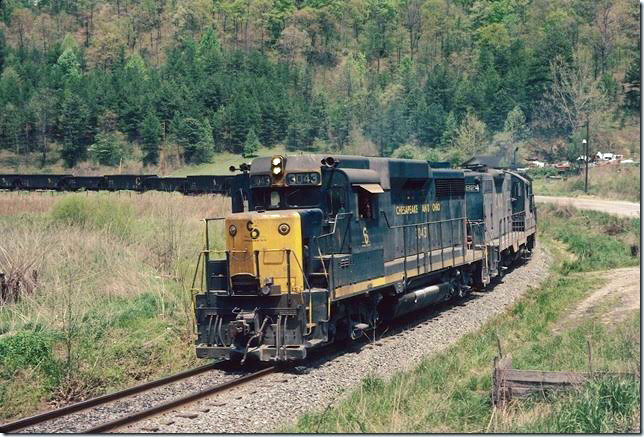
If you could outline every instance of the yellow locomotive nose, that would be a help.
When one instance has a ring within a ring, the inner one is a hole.
[[[293,211],[281,211],[277,213],[263,212],[249,212],[232,214],[226,219],[227,239],[226,245],[229,261],[229,272],[233,293],[241,293],[280,294],[301,292],[304,286],[301,221],[300,215]]]

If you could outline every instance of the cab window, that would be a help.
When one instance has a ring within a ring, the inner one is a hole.
[[[374,210],[375,204],[375,196],[367,191],[363,189],[358,189],[357,192],[358,215],[359,219],[364,220],[372,220],[375,216]]]
[[[286,191],[286,202],[287,206],[292,208],[315,207],[320,205],[320,189],[316,187],[314,188],[294,188]]]

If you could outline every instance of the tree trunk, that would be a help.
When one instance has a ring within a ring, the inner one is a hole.
[[[43,123],[42,130],[43,139],[42,156],[42,160],[41,167],[45,166],[47,154],[47,141],[46,128],[47,122],[45,117],[45,122]]]

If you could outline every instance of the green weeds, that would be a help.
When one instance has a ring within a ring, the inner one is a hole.
[[[639,407],[640,401],[640,387],[638,379],[627,377],[620,378],[608,376],[604,377],[598,376],[578,389],[567,393],[556,393],[547,395],[545,400],[549,403],[551,407],[546,413],[521,426],[512,427],[507,431],[529,433],[623,433],[631,431],[633,423],[633,417]],[[537,405],[545,401],[534,396],[538,399],[524,401],[524,408]]]
[[[565,260],[560,267],[561,273],[582,272],[638,265],[639,261],[639,234],[640,218],[622,218],[609,215],[601,212],[576,210],[571,208],[551,205],[543,205],[539,210],[540,228],[544,229],[548,236],[564,243],[575,256],[575,260]]]

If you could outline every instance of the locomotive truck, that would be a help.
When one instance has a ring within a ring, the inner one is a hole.
[[[236,192],[231,215],[206,219],[206,245],[198,264],[202,270],[202,286],[194,296],[196,328],[196,356],[203,358],[221,358],[243,361],[250,357],[263,361],[303,360],[310,350],[337,341],[354,339],[382,323],[437,303],[466,296],[473,287],[482,288],[520,258],[529,256],[535,246],[536,212],[530,178],[515,171],[477,166],[457,169],[441,164],[418,160],[347,156],[298,155],[255,158],[241,177],[247,179],[246,189]],[[213,228],[225,235],[225,248],[218,250],[211,246]]]

